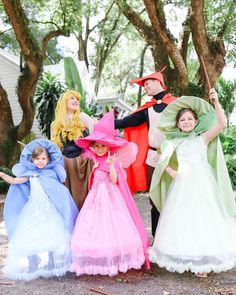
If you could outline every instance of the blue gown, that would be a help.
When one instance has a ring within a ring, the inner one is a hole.
[[[70,240],[75,221],[78,214],[78,210],[68,190],[62,183],[65,179],[65,172],[63,166],[63,160],[60,151],[56,145],[47,140],[36,140],[25,146],[20,158],[20,163],[13,166],[13,173],[19,177],[29,177],[29,181],[23,184],[11,185],[7,195],[4,210],[4,218],[9,240],[8,253],[5,266],[3,270],[7,277],[14,279],[30,280],[42,276],[61,275],[68,271],[71,262],[70,247]],[[46,167],[42,169],[38,169],[31,161],[31,156],[32,152],[36,146],[42,146],[47,148],[50,157],[50,161]]]

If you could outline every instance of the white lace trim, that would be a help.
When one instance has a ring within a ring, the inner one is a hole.
[[[226,260],[225,261],[221,261],[216,257],[212,257],[212,259],[205,263],[204,262],[204,257],[202,257],[202,264],[199,263],[199,259],[195,260],[186,259],[186,260],[182,259],[178,257],[174,257],[161,253],[156,254],[152,249],[148,249],[148,256],[150,261],[157,264],[159,267],[164,268],[171,272],[175,272],[182,273],[186,271],[190,271],[193,273],[199,273],[204,272],[208,273],[213,272],[217,273],[226,271],[236,267],[236,254],[234,254]],[[215,259],[215,264],[214,262]]]
[[[6,277],[13,280],[23,280],[28,281],[39,278],[40,277],[45,277],[45,278],[53,276],[60,276],[64,275],[69,271],[70,265],[63,265],[65,266],[59,269],[46,270],[42,270],[42,269],[35,272],[29,273],[21,273],[23,274],[12,272],[5,267],[2,270]]]

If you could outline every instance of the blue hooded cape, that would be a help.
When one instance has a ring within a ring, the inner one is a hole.
[[[12,171],[15,176],[20,177],[30,177],[34,174],[38,174],[38,179],[44,190],[63,218],[66,226],[69,231],[72,232],[78,213],[77,207],[69,191],[63,183],[66,178],[66,173],[63,166],[63,158],[61,152],[58,147],[49,140],[38,139],[31,142],[25,146],[21,154],[19,163],[13,166]],[[30,184],[28,180],[27,183],[10,185],[6,198],[3,214],[8,237],[10,240],[16,226],[19,216],[24,206],[29,201],[30,188]],[[37,168],[31,160],[33,150],[37,147],[43,147],[47,149],[50,159],[47,165],[42,169]]]

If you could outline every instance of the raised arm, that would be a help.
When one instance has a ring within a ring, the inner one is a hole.
[[[15,178],[8,175],[2,172],[0,172],[0,176],[2,179],[10,184],[20,184],[24,183],[28,181],[28,178],[24,177],[17,177]]]
[[[138,112],[127,116],[122,119],[115,119],[115,129],[127,128],[128,127],[135,127],[139,126],[145,122],[147,122],[147,118],[145,116],[145,110]]]
[[[79,116],[81,120],[86,127],[89,131],[90,134],[93,130],[93,128],[94,124],[95,124],[99,121],[95,118],[93,118],[88,115],[85,113],[81,112]]]
[[[117,183],[117,177],[118,179],[117,173],[114,166],[115,156],[116,155],[111,156],[110,154],[110,150],[108,153],[107,163],[108,161],[109,167],[110,178],[112,182],[113,183]]]
[[[216,114],[217,120],[216,124],[211,127],[210,129],[203,133],[203,137],[206,144],[207,144],[218,135],[219,135],[222,130],[226,127],[226,120],[224,112],[220,103],[219,102],[218,96],[217,93],[213,87],[209,92],[209,97],[210,99],[213,103],[215,107]]]

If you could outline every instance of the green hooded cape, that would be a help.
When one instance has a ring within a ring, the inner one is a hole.
[[[167,106],[161,114],[158,128],[166,135],[166,139],[163,143],[161,149],[163,150],[153,174],[150,190],[150,197],[159,211],[161,212],[168,191],[171,183],[172,179],[165,170],[168,165],[177,170],[178,166],[175,150],[178,145],[189,136],[198,135],[209,129],[216,121],[216,116],[214,108],[207,102],[201,98],[189,96],[183,96],[178,99]],[[208,161],[213,168],[216,174],[216,178],[220,191],[220,202],[223,212],[229,215],[236,215],[236,204],[234,198],[233,192],[228,173],[219,137],[217,137],[208,144]],[[191,133],[185,133],[180,131],[176,124],[176,114],[183,108],[190,108],[195,111],[198,117],[199,123]]]

